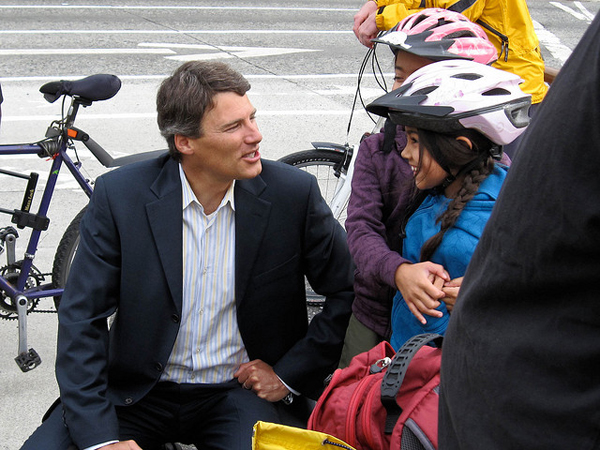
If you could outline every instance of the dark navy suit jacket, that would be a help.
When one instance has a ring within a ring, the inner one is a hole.
[[[113,405],[129,405],[139,400],[157,383],[169,356],[178,332],[182,305],[182,200],[178,164],[167,155],[153,160],[124,167],[99,177],[87,212],[81,224],[81,239],[59,311],[59,334],[56,372],[66,419],[73,440],[79,448],[118,438],[118,424]],[[263,160],[263,172],[255,179],[238,181],[235,186],[236,246],[235,278],[238,325],[250,359],[260,359],[273,366],[279,377],[296,390],[313,398],[319,395],[326,377],[336,367],[351,309],[353,266],[342,227],[333,219],[313,177],[293,167]],[[315,290],[327,296],[326,308],[308,326],[305,299],[305,274]],[[106,319],[116,310],[116,318],[108,332]]]

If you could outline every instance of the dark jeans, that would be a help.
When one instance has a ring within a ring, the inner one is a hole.
[[[250,450],[253,425],[259,420],[305,427],[310,410],[303,398],[297,398],[289,407],[281,402],[273,403],[260,399],[251,391],[243,389],[237,381],[216,385],[180,385],[173,383],[160,383],[141,401],[131,406],[117,407],[120,429],[120,440],[135,440],[143,450],[160,450],[163,444],[169,442],[180,442],[194,445],[199,449]],[[44,422],[25,443],[21,450],[70,450],[75,449],[63,420],[63,407],[59,404]]]

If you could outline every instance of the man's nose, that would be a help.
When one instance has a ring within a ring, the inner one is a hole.
[[[262,135],[260,131],[256,122],[252,122],[249,128],[249,132],[247,136],[248,142],[254,143],[258,143],[262,141]]]

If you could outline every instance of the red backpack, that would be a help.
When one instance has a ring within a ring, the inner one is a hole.
[[[348,368],[335,371],[326,389],[319,399],[309,419],[308,428],[333,435],[359,450],[364,449],[381,450],[390,449],[437,450],[438,411],[441,353],[441,349],[425,345],[433,341],[441,348],[442,337],[435,334],[421,334],[407,341],[396,354],[388,342],[382,342],[372,349],[353,358]]]

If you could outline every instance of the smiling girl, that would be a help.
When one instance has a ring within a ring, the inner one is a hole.
[[[376,100],[367,107],[369,111],[381,115],[388,115],[394,123],[405,126],[408,142],[402,154],[411,167],[417,189],[416,202],[421,202],[406,224],[402,255],[417,269],[430,270],[432,264],[442,266],[446,272],[446,280],[463,276],[507,173],[507,167],[497,162],[502,154],[502,146],[511,142],[523,132],[528,122],[527,110],[530,104],[530,96],[519,89],[520,78],[510,73],[472,62],[455,60],[430,64],[414,72],[400,88]],[[445,303],[433,300],[427,294],[428,286],[418,285],[407,278],[395,296],[392,312],[392,346],[397,349],[412,335],[428,332],[444,333],[449,319],[449,313]],[[440,288],[445,280],[438,276],[431,276],[429,280],[432,286]]]

